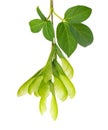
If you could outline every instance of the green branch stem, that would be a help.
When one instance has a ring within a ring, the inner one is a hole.
[[[62,21],[64,21],[64,19],[60,16],[53,10],[54,15],[60,19]]]
[[[53,0],[50,0],[50,12],[47,18],[47,21],[51,16],[51,20],[53,24],[53,14],[57,17],[62,21],[65,20],[55,12],[54,9],[53,2],[54,4]]]
[[[55,12],[53,8],[50,8],[50,12],[47,18],[47,21],[51,16],[53,14],[59,19],[62,21],[66,20],[64,19]]]
[[[50,0],[50,15],[52,24],[54,23],[53,18],[53,14],[54,7],[53,3],[54,5],[53,0]],[[54,37],[52,43],[52,48],[54,43],[55,45],[55,34],[54,32]],[[55,25],[53,25],[53,26],[54,26]]]
[[[53,22],[53,9],[54,11],[53,7],[54,9],[53,4],[53,0],[50,0],[50,7],[51,19],[52,24]]]

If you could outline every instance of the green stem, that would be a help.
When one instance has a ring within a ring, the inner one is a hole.
[[[55,58],[56,48],[55,44],[52,43],[52,47],[49,57],[47,61],[47,63],[52,62]]]
[[[51,16],[53,12],[53,0],[50,0],[50,10],[49,14],[47,18],[48,21],[50,17],[53,17]]]
[[[53,11],[54,9],[53,4],[53,0],[50,0],[50,7],[51,19],[52,25],[53,23]]]
[[[60,16],[53,10],[54,15],[60,19],[60,20],[64,21],[64,19]]]
[[[50,12],[51,16],[50,14],[51,18],[51,21],[54,27],[53,13],[54,9],[54,1],[52,0],[50,0]],[[52,52],[54,48],[55,51],[55,45],[53,44],[56,44],[55,38],[56,40],[55,35],[55,30],[54,33],[54,37],[52,43]],[[57,58],[56,53],[55,54],[53,57],[55,60]]]
[[[50,0],[50,15],[51,13],[50,17],[51,15],[51,19],[52,25],[54,23],[53,16],[54,5],[53,4],[53,0]],[[55,42],[55,33],[54,36],[52,43],[53,45]]]

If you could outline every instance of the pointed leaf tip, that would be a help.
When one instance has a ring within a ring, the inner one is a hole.
[[[46,19],[46,18],[40,9],[39,6],[36,8],[36,10],[41,19],[45,21]]]

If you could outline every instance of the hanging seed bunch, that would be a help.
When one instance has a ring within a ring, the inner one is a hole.
[[[89,45],[93,42],[93,36],[92,32],[88,26],[82,23],[84,21],[91,15],[91,8],[81,5],[79,5],[68,8],[64,14],[64,18],[62,18],[55,12],[53,4],[53,0],[50,0],[50,9],[48,17],[45,16],[42,12],[39,7],[35,8],[39,16],[39,18],[31,20],[29,23],[30,29],[32,33],[37,33],[41,31],[43,35],[47,40],[51,41],[51,49],[52,47],[50,54],[44,67],[42,68],[37,72],[20,87],[17,93],[18,96],[22,96],[26,94],[30,94],[30,95],[34,94],[36,97],[40,97],[39,108],[39,109],[42,115],[47,109],[46,105],[48,96],[52,94],[50,105],[50,112],[53,119],[56,120],[56,119],[58,115],[58,111],[57,96],[60,100],[65,101],[68,97],[72,98],[74,97],[76,92],[73,84],[71,80],[73,76],[74,72],[73,68],[64,55],[68,57],[70,57],[76,49],[78,44],[84,47],[88,46]],[[57,31],[54,31],[54,27],[53,22],[54,24],[53,16],[55,16],[60,19],[60,23],[58,23],[56,30]]]

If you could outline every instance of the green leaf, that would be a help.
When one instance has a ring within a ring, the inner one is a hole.
[[[38,96],[38,90],[43,78],[43,76],[38,76],[40,77],[35,78],[31,84],[30,85],[28,89],[28,93],[31,94],[34,92],[37,93]]]
[[[46,101],[47,97],[41,97],[39,104],[39,109],[41,113],[41,114],[45,114],[44,113],[46,110],[47,109],[46,105]]]
[[[66,22],[62,22],[58,24],[57,29],[57,40],[60,47],[67,55],[69,57],[75,50],[77,46],[77,44],[76,40],[73,35],[71,31],[71,29],[68,23]]]
[[[41,30],[44,25],[44,21],[43,21],[40,19],[33,19],[35,20],[31,20],[29,23],[29,27],[30,25],[31,32],[36,33],[40,31],[41,31]]]
[[[52,25],[51,21],[45,21],[45,23],[43,29],[43,34],[46,39],[50,41],[53,41],[54,36],[54,32],[53,23]]]
[[[22,96],[28,93],[28,89],[30,84],[32,83],[35,78],[31,78],[25,82],[19,89],[17,93],[17,96]]]
[[[74,35],[77,41],[81,46],[85,47],[89,45],[93,42],[93,36],[92,32],[89,27],[83,24],[79,23],[80,24],[72,24],[71,27],[72,32]]]
[[[56,99],[56,98],[52,93],[52,97],[50,107],[50,112],[53,119],[56,120],[56,119],[58,115],[58,107]]]
[[[65,86],[68,92],[68,96],[69,94],[70,98],[73,98],[74,97],[76,92],[75,93],[75,89],[73,83],[69,80],[67,76],[60,74],[60,78],[63,83]]]
[[[64,99],[65,101],[68,95],[67,89],[66,88],[59,78],[54,77],[54,84],[55,92],[60,100],[64,101]]]
[[[85,6],[77,5],[79,6],[75,6],[68,9],[65,13],[65,17],[64,18],[65,20],[70,22],[73,23],[79,23],[85,21],[90,15],[92,10],[91,9],[91,8]]]
[[[38,14],[43,21],[47,20],[46,19],[46,18],[40,9],[39,6],[36,8]]]
[[[69,62],[68,62],[66,58],[61,58],[62,63],[62,67],[64,71],[68,78],[69,76],[70,80],[73,76],[74,72],[73,68]]]

